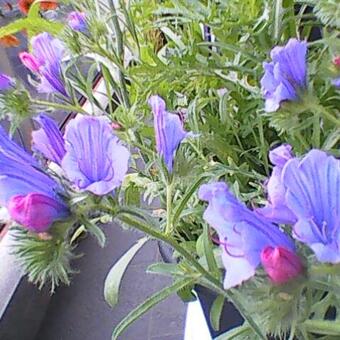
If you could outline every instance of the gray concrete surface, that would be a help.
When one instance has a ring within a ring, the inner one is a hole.
[[[95,241],[89,238],[81,242],[78,250],[84,253],[83,257],[74,263],[75,268],[79,269],[80,273],[74,276],[70,287],[60,287],[52,298],[45,318],[36,340],[109,340],[113,329],[118,323],[129,311],[140,303],[148,296],[170,283],[168,278],[150,274],[146,274],[145,270],[149,264],[160,260],[156,242],[150,242],[143,247],[131,263],[123,279],[119,303],[113,311],[104,301],[103,292],[104,280],[111,266],[141,235],[136,232],[123,230],[117,225],[106,227],[107,245],[104,249],[99,248]],[[186,305],[176,296],[172,296],[149,312],[141,319],[137,321],[122,335],[120,339],[129,340],[183,340]]]

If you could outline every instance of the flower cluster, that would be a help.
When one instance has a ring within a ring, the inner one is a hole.
[[[102,195],[113,193],[114,189],[120,186],[128,168],[129,152],[114,134],[108,118],[104,117],[92,117],[79,115],[69,122],[64,138],[54,120],[44,114],[40,114],[36,119],[41,126],[39,130],[32,132],[33,144],[33,150],[40,152],[47,159],[59,165],[62,169],[66,177],[74,188],[81,191],[87,191],[97,195]],[[13,220],[33,231],[40,232],[47,230],[54,221],[65,218],[70,214],[67,204],[62,197],[66,195],[60,184],[42,170],[37,161],[12,141],[1,128],[0,161],[1,165],[0,176],[0,185],[1,191],[0,204],[7,207]]]

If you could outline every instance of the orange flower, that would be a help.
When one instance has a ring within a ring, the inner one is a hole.
[[[29,10],[31,5],[33,4],[34,0],[18,0],[18,6],[21,12],[25,14],[27,14]],[[57,0],[53,0],[55,1],[44,1],[40,2],[40,8],[43,10],[51,10],[56,9],[58,5]]]
[[[18,47],[20,44],[20,40],[16,37],[13,35],[7,35],[1,38],[0,39],[0,45],[2,45],[4,47]]]

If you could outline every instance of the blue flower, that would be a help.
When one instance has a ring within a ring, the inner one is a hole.
[[[217,231],[222,250],[222,258],[226,271],[224,282],[224,287],[227,289],[240,284],[254,275],[257,267],[261,264],[261,253],[268,247],[282,247],[294,253],[294,243],[275,225],[270,223],[264,218],[250,210],[233,196],[228,189],[225,183],[221,182],[206,184],[201,186],[199,192],[199,198],[209,202],[208,206],[204,213],[204,219]]]
[[[16,221],[32,231],[39,232],[47,230],[55,220],[63,219],[69,216],[69,209],[60,196],[61,187],[53,179],[36,167],[34,159],[8,138],[8,137],[1,129],[0,154],[0,205],[7,207],[12,218]]]
[[[128,163],[130,154],[127,148],[122,145],[119,140],[114,134],[108,118],[103,116],[99,117],[78,115],[67,125],[64,138],[66,153],[61,163],[61,166],[69,180],[74,183],[78,189],[89,191],[97,195],[104,195],[112,192],[116,187],[120,186],[128,169]]]
[[[272,222],[277,223],[293,223],[297,220],[294,215],[287,206],[285,198],[286,190],[282,182],[282,172],[285,165],[289,160],[293,158],[292,151],[291,153],[292,148],[289,144],[284,144],[278,147],[277,147],[269,152],[269,158],[272,164],[274,165],[272,173],[267,183],[268,201],[265,207],[259,208],[255,211]]]
[[[167,112],[164,100],[160,97],[155,95],[149,98],[148,102],[153,112],[154,116],[154,126],[156,141],[156,145],[157,151],[161,157],[163,157],[165,163],[170,173],[172,172],[174,157],[177,150],[182,140],[188,136],[188,132],[184,131],[183,125],[179,116],[175,114]]]
[[[37,166],[38,164],[36,160],[28,153],[24,150],[8,137],[8,136],[4,129],[0,126],[0,157],[1,155],[19,162],[23,162],[25,164],[29,164],[33,166]]]
[[[4,74],[0,74],[0,91],[6,91],[12,88],[14,88],[13,87],[15,83],[14,79]]]
[[[68,96],[65,88],[61,65],[62,60],[65,50],[64,46],[61,41],[56,38],[54,38],[48,33],[44,32],[32,38],[31,44],[33,53],[24,52],[20,54],[20,58],[23,64],[33,72],[35,72],[40,78],[40,83],[38,86],[38,91],[42,93],[53,93],[57,92],[67,97]]]
[[[282,171],[282,182],[286,191],[285,197],[287,206],[296,217],[296,222],[293,227],[294,234],[295,238],[309,246],[314,252],[317,259],[321,262],[340,263],[340,160],[333,157],[320,150],[311,150],[301,159],[295,158],[287,162]]]
[[[306,62],[307,44],[305,41],[300,41],[296,39],[290,39],[284,47],[278,46],[272,49],[271,54],[272,62],[268,63],[266,61],[263,65],[265,72],[261,80],[262,91],[265,99],[265,110],[268,112],[274,112],[278,110],[282,101],[294,101],[298,100],[301,93],[307,89],[307,66]]]
[[[81,32],[86,33],[88,29],[86,19],[86,13],[82,12],[74,11],[70,13],[67,18],[68,24],[74,31],[77,31]]]
[[[63,137],[55,121],[46,115],[41,113],[35,120],[41,125],[41,129],[32,132],[33,150],[41,152],[46,158],[60,165],[63,158],[66,152],[65,150],[64,141]]]

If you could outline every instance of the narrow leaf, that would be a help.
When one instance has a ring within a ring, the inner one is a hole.
[[[243,325],[228,331],[214,339],[217,340],[233,340],[248,339],[257,340],[258,338],[252,331],[251,327],[247,324],[243,324]]]
[[[220,319],[224,304],[225,300],[224,296],[220,295],[214,300],[214,301],[210,310],[210,319],[212,326],[214,329],[214,330],[218,331],[220,327]]]
[[[110,270],[105,280],[104,289],[104,296],[107,303],[113,308],[117,304],[118,300],[120,285],[124,274],[129,264],[133,258],[146,242],[149,239],[146,237],[142,238],[125,253],[113,266]]]
[[[194,283],[194,279],[183,279],[177,281],[170,286],[167,287],[156,293],[146,300],[136,308],[129,313],[116,327],[113,332],[112,336],[112,340],[116,340],[133,322],[141,317],[145,313],[151,309],[151,308],[167,298],[174,293],[186,286]]]

